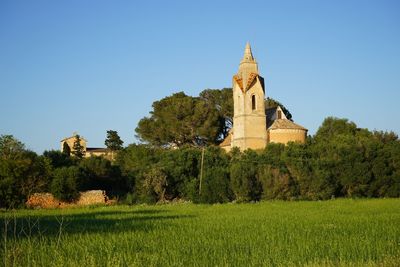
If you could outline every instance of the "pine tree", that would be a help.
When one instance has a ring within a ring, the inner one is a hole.
[[[62,152],[68,156],[70,156],[71,152],[71,149],[67,142],[64,142],[63,144],[63,148]]]
[[[85,153],[84,148],[81,143],[81,139],[79,135],[77,135],[76,134],[75,139],[73,146],[72,154],[78,158],[81,159],[84,157]]]
[[[106,144],[107,148],[113,151],[117,151],[122,149],[123,142],[120,138],[117,132],[118,131],[108,130],[107,133],[107,137],[105,141],[105,146]]]
[[[108,130],[107,133],[107,137],[105,141],[105,144],[107,147],[111,152],[111,160],[115,159],[114,158],[114,152],[122,149],[123,142],[120,138],[117,132],[117,131],[112,130]]]

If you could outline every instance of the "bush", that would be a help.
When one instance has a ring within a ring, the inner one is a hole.
[[[76,200],[79,196],[79,188],[78,183],[81,176],[79,167],[74,166],[69,167],[64,167],[54,170],[54,176],[53,180],[51,184],[51,192],[57,199],[69,202]]]
[[[108,196],[114,196],[126,194],[128,192],[126,179],[122,178],[121,172],[119,166],[114,165],[107,159],[100,157],[93,156],[93,157],[86,158],[82,159],[79,163],[79,167],[81,168],[83,177],[81,177],[81,190],[105,190]]]
[[[202,189],[201,193],[198,198],[199,203],[223,203],[231,201],[233,198],[230,186],[229,172],[225,166],[220,167],[216,166],[215,167],[211,167],[207,170],[204,173],[202,184]]]
[[[237,156],[238,157],[234,156],[230,165],[230,182],[232,190],[235,196],[235,200],[239,202],[248,201],[256,201],[260,200],[262,189],[261,185],[259,181],[256,176],[257,172],[257,168],[259,157],[254,151],[250,150],[246,150],[245,152]]]
[[[200,171],[201,151],[200,148],[186,147],[174,150],[166,150],[161,153],[159,159],[158,166],[162,168],[167,177],[168,184],[166,190],[166,198],[170,200],[174,198],[185,198],[193,201],[198,191],[194,192],[195,187],[193,187],[194,184],[198,184],[198,180]]]
[[[44,151],[43,155],[44,157],[49,159],[50,160],[53,167],[54,168],[66,167],[71,166],[74,164],[74,159],[72,158],[66,153],[61,152],[57,150],[51,150],[47,151]],[[68,145],[65,141],[64,145],[65,143],[68,147]]]
[[[165,201],[165,194],[168,183],[167,180],[167,176],[163,170],[163,169],[158,166],[154,166],[148,170],[144,175],[143,184],[142,183],[143,190],[148,197],[152,197],[155,199],[152,201],[161,201],[161,202]]]
[[[26,201],[29,196],[33,193],[47,191],[51,172],[51,165],[49,160],[31,151],[25,149],[24,145],[12,136],[8,135],[2,135],[0,138],[0,207],[10,208],[22,206]]]
[[[289,200],[294,199],[298,197],[298,191],[297,184],[287,171],[288,170],[280,170],[279,168],[275,168],[269,165],[267,165],[259,169],[258,176],[259,180],[262,185],[262,199],[278,199]]]
[[[229,166],[229,162],[228,155],[221,149],[217,147],[208,147],[204,152],[204,157],[203,172],[201,192],[197,197],[192,200],[196,202],[207,203],[222,203],[227,202],[233,199],[233,195],[230,187]]]
[[[124,204],[128,205],[132,205],[136,202],[135,201],[133,193],[127,193],[123,201]]]

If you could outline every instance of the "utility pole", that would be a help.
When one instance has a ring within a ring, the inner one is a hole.
[[[199,195],[201,195],[202,183],[203,174],[204,158],[205,149],[203,145],[201,159],[200,179],[199,188]]]

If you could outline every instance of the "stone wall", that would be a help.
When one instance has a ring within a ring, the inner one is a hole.
[[[76,204],[84,206],[84,205],[103,204],[107,203],[108,199],[108,198],[106,195],[105,191],[99,190],[92,190],[90,191],[82,192],[81,191],[80,196]]]
[[[83,206],[99,204],[110,204],[111,202],[106,195],[105,191],[99,190],[93,190],[89,191],[81,192],[79,197],[77,201],[71,203],[58,200],[52,194],[48,193],[35,193],[29,197],[25,205],[30,208],[59,208],[77,206]]]

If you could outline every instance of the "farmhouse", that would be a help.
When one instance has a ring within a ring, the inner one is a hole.
[[[233,76],[232,82],[234,107],[233,126],[228,135],[220,145],[224,149],[229,152],[234,146],[244,150],[249,148],[254,149],[263,149],[267,144],[271,142],[287,144],[289,142],[297,142],[304,143],[307,135],[307,129],[286,118],[285,114],[279,106],[275,108],[265,109],[265,89],[264,80],[259,74],[258,65],[252,54],[251,48],[249,43],[247,43],[245,49],[243,58],[240,63],[238,73]]]
[[[80,137],[80,143],[83,148],[84,153],[86,158],[87,157],[98,156],[102,156],[106,158],[111,158],[111,154],[109,150],[106,148],[97,148],[87,147],[87,140],[82,137]],[[71,152],[75,151],[74,150],[74,143],[76,139],[76,134],[75,132],[72,136],[65,138],[60,141],[61,145],[61,151],[64,151],[64,146],[68,146]]]

